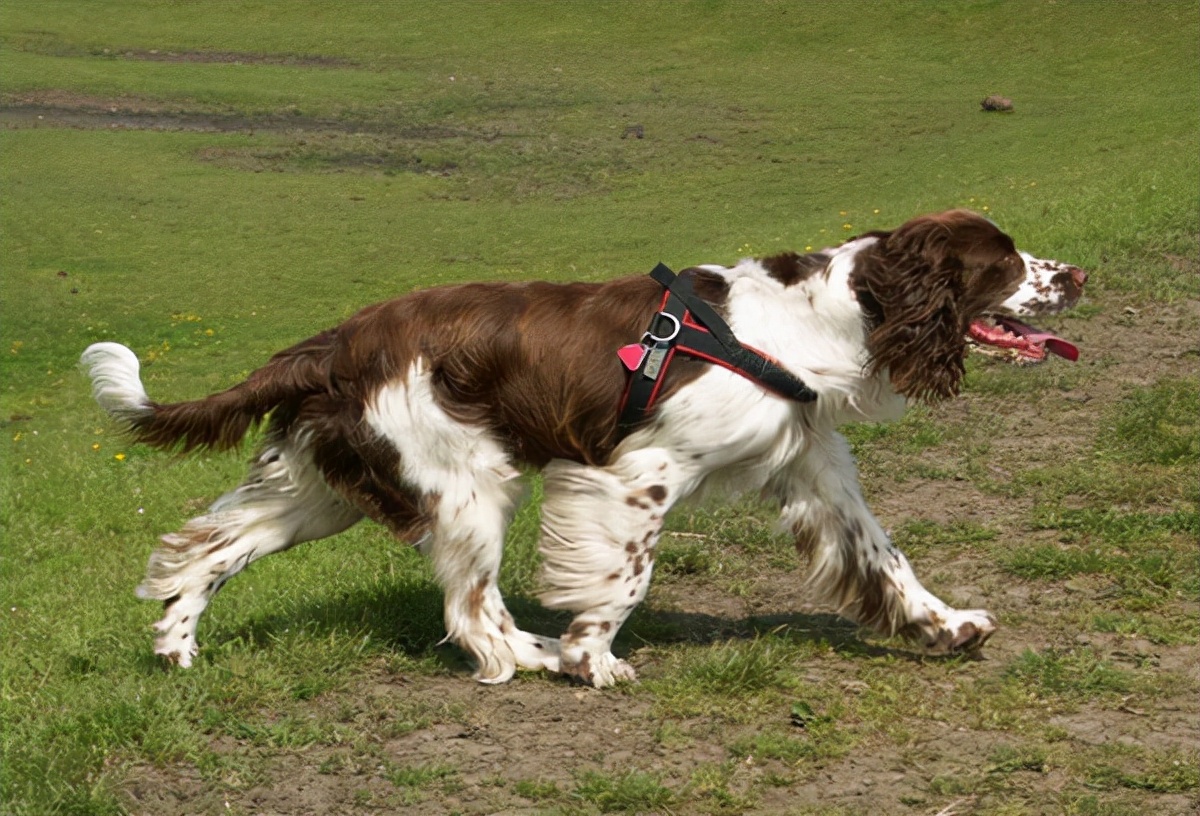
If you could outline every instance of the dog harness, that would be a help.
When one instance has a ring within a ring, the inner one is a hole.
[[[671,361],[677,353],[722,366],[759,384],[782,397],[800,402],[813,402],[818,395],[770,356],[738,341],[729,327],[713,308],[696,295],[689,278],[677,276],[661,262],[649,274],[666,289],[659,309],[652,319],[640,343],[624,346],[616,353],[630,374],[619,411],[618,432],[622,438],[647,416],[658,397]]]

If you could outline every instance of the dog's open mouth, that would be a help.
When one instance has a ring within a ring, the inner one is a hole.
[[[1048,352],[1075,362],[1080,354],[1075,345],[1051,333],[1025,324],[1008,317],[993,316],[994,326],[983,320],[973,321],[969,329],[969,337],[980,346],[990,347],[1022,363],[1041,362]]]

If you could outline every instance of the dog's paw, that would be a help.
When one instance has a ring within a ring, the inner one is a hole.
[[[603,656],[602,660],[598,661],[600,669],[597,673],[593,684],[598,688],[614,685],[619,682],[634,682],[637,678],[635,669],[627,661],[615,657],[610,652]]]
[[[636,672],[630,664],[608,652],[598,656],[585,653],[577,662],[570,663],[564,658],[560,669],[561,673],[576,682],[599,688],[609,687],[619,682],[636,681]]]
[[[152,625],[152,629],[157,633],[154,643],[154,652],[165,660],[168,664],[186,668],[190,667],[199,649],[196,639],[197,622],[207,603],[207,599],[200,595],[191,594],[182,597],[176,596],[164,602],[164,616]]]
[[[978,652],[996,630],[997,623],[993,615],[985,610],[953,610],[938,626],[933,636],[926,641],[926,648],[931,652],[937,654],[956,654]]]
[[[518,668],[530,670],[545,670],[556,673],[560,672],[561,660],[561,644],[557,638],[552,638],[521,631],[508,638],[517,661]]]
[[[185,669],[191,667],[194,658],[198,653],[198,645],[193,641],[186,645],[172,645],[163,638],[156,640],[155,654],[160,656],[168,666],[177,666]]]
[[[518,667],[518,662],[509,642],[505,640],[489,641],[490,649],[471,649],[469,643],[460,644],[470,652],[476,667],[472,675],[473,679],[483,684],[496,685],[508,682],[515,674]]]

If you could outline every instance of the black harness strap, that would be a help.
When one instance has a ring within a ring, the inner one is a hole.
[[[630,349],[641,354],[641,361],[631,373],[621,407],[618,422],[619,434],[624,436],[643,420],[656,401],[670,363],[676,352],[722,366],[754,381],[784,398],[809,403],[817,398],[817,394],[768,355],[739,342],[729,327],[713,308],[696,295],[689,279],[676,275],[661,262],[649,275],[666,289],[660,310],[652,319],[638,351],[636,346],[622,349],[622,360],[633,369],[625,355]]]

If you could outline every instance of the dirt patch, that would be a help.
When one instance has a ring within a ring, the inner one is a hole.
[[[290,66],[310,68],[355,68],[360,64],[350,59],[318,55],[268,54],[222,51],[181,51],[157,49],[139,50],[119,50],[103,49],[92,53],[96,56],[112,57],[134,60],[181,63]]]
[[[293,107],[279,113],[251,115],[229,110],[129,96],[99,97],[60,91],[41,91],[0,96],[0,126],[10,128],[62,127],[80,129],[114,129],[226,133],[325,134],[377,134],[409,139],[436,140],[456,138],[497,139],[500,134],[424,125],[419,125],[383,116],[375,119],[312,117]]]
[[[86,48],[64,41],[52,32],[44,31],[19,31],[15,47],[28,52],[57,57],[88,58],[98,60],[130,60],[181,63],[286,66],[335,69],[360,67],[361,63],[350,58],[311,54],[243,52],[234,51],[157,48],[153,49],[137,48],[103,47]]]
[[[1038,803],[1055,802],[1070,777],[1053,763],[1012,780],[996,779],[996,753],[1019,744],[1022,736],[967,728],[960,723],[930,721],[901,748],[882,741],[860,747],[844,757],[801,766],[775,758],[732,757],[725,745],[740,736],[754,736],[745,726],[716,725],[696,719],[678,721],[657,717],[645,696],[577,688],[542,678],[524,676],[503,687],[481,687],[462,676],[397,680],[382,674],[364,681],[353,696],[363,708],[392,698],[448,704],[460,714],[397,738],[381,739],[368,732],[362,735],[368,745],[324,745],[282,754],[228,741],[224,749],[251,762],[246,776],[204,781],[187,769],[134,768],[127,788],[137,813],[179,815],[199,812],[276,813],[380,812],[394,807],[421,816],[438,814],[543,813],[547,806],[566,806],[568,812],[597,812],[571,793],[590,772],[618,777],[635,769],[674,791],[697,790],[696,771],[711,768],[723,778],[722,798],[707,802],[702,794],[677,808],[649,811],[680,813],[730,812],[764,814],[789,812],[802,807],[843,808],[845,812],[933,813],[946,804],[949,790],[965,815],[1023,799],[1041,813]],[[1187,748],[1195,735],[1196,707],[1168,718],[1143,716],[1125,711],[1084,711],[1053,717],[1049,722],[1083,744]],[[1190,814],[1195,801],[1185,794],[1157,797],[1155,813]],[[731,797],[744,797],[733,810],[723,804]],[[664,729],[681,736],[665,741]]]
[[[5,96],[0,103],[0,127],[17,129],[44,128],[102,129],[261,135],[271,137],[260,145],[216,145],[199,148],[194,155],[202,162],[249,172],[360,172],[385,174],[410,173],[449,176],[460,167],[456,156],[465,143],[496,142],[503,134],[416,124],[382,116],[374,119],[340,119],[308,117],[296,109],[281,113],[253,115],[224,110],[172,107],[160,101],[133,97],[97,97],[54,91]]]
[[[312,134],[305,132],[302,136],[294,135],[271,147],[204,147],[194,154],[201,161],[228,168],[253,172],[364,172],[391,175],[404,172],[448,176],[458,169],[457,161],[438,156],[426,157],[419,152],[423,139],[404,140],[390,137],[371,137],[339,138],[334,134],[325,134],[325,138],[313,138]]]

